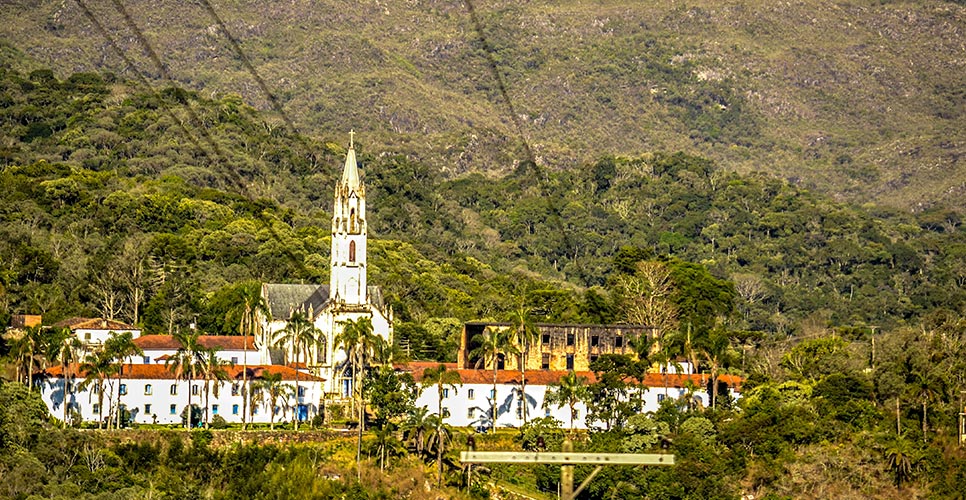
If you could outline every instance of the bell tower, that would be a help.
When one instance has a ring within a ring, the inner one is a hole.
[[[367,287],[367,253],[366,249],[367,235],[365,189],[360,179],[354,148],[354,132],[350,130],[350,141],[342,176],[335,188],[332,228],[331,251],[330,299],[337,303],[352,306],[364,306],[368,304]]]

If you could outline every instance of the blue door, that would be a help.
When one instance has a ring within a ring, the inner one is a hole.
[[[308,406],[299,404],[301,405],[298,405],[297,416],[298,421],[306,421],[308,418]]]

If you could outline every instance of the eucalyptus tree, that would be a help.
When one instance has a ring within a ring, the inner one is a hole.
[[[173,356],[166,360],[165,365],[173,369],[176,378],[188,380],[187,397],[187,414],[186,425],[189,429],[193,426],[191,406],[192,383],[196,378],[198,366],[203,363],[207,349],[199,343],[200,333],[196,329],[185,331],[178,330],[174,335],[180,346]]]
[[[442,472],[443,437],[442,435],[443,429],[443,422],[445,417],[443,407],[444,392],[448,389],[452,389],[455,396],[457,389],[457,384],[461,384],[462,380],[458,371],[452,370],[448,370],[445,365],[439,364],[437,367],[429,368],[424,371],[421,384],[424,389],[430,387],[435,386],[437,390],[438,402],[438,416],[436,429],[437,441],[437,459],[439,472],[438,487],[441,486],[443,470]]]
[[[276,347],[285,348],[290,348],[295,360],[295,396],[296,408],[295,430],[298,430],[299,388],[299,370],[297,365],[300,356],[307,364],[309,346],[318,342],[324,335],[304,314],[296,312],[292,315],[284,328],[276,333],[273,339],[273,343]]]
[[[112,333],[108,339],[104,342],[104,350],[116,365],[116,373],[118,386],[116,412],[115,428],[120,428],[121,414],[121,399],[122,393],[121,389],[124,363],[130,357],[136,355],[144,355],[143,351],[134,341],[132,332],[128,331],[121,333]]]
[[[269,323],[272,319],[271,310],[261,292],[261,287],[259,282],[245,283],[241,288],[241,301],[226,313],[226,321],[230,318],[237,318],[238,324],[238,331],[243,337],[242,379],[241,388],[243,397],[242,420],[242,428],[247,429],[248,403],[248,365],[247,361],[248,337],[253,337],[257,334],[260,327],[259,317],[264,317]]]
[[[574,371],[570,371],[568,374],[561,376],[559,382],[551,384],[548,388],[544,401],[544,407],[546,408],[552,405],[559,407],[566,404],[570,410],[570,429],[572,434],[574,430],[574,422],[575,408],[578,403],[585,400],[589,394],[585,377],[579,377]]]
[[[491,426],[491,431],[495,433],[497,410],[496,398],[498,371],[498,362],[501,354],[513,354],[517,351],[511,340],[508,330],[490,327],[486,327],[482,333],[477,338],[478,346],[470,352],[470,357],[479,359],[476,364],[477,368],[490,364],[493,370],[493,383],[490,400]]]

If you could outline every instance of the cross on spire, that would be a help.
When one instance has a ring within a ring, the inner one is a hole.
[[[354,130],[350,129],[349,135],[350,135],[350,148],[351,150],[354,146]]]

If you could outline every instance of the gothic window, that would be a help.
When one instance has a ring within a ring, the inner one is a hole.
[[[357,232],[356,223],[356,218],[355,209],[353,208],[351,209],[350,210],[350,214],[349,233],[353,233]]]
[[[574,368],[574,354],[567,354],[566,359],[566,369],[569,370],[573,370]]]
[[[542,356],[541,369],[545,370],[549,370],[550,366],[550,362],[551,354],[549,353],[542,353]]]
[[[566,337],[566,345],[569,346],[573,346],[575,343],[575,335],[572,333],[568,333]]]
[[[591,337],[591,344],[590,342],[591,347],[595,347],[599,346],[599,336],[595,335],[594,335],[592,336]]]
[[[354,263],[356,260],[356,248],[355,241],[350,241],[349,244],[349,262]]]
[[[616,348],[620,348],[623,347],[623,338],[619,336],[615,338],[615,344],[614,344]]]

